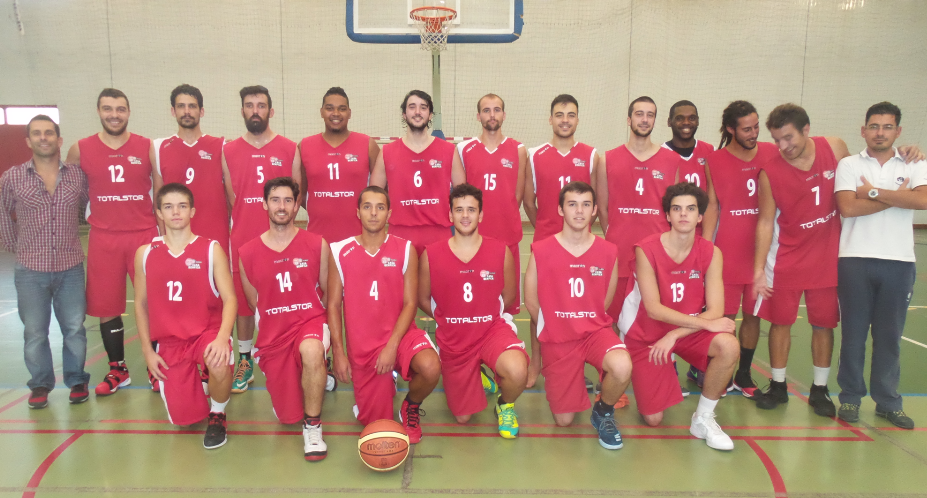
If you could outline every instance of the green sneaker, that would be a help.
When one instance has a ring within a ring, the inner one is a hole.
[[[481,380],[484,391],[487,394],[494,394],[498,392],[498,386],[495,381],[491,376],[487,375],[485,370],[482,366],[480,367],[481,373]]]
[[[249,384],[254,381],[254,359],[247,359],[242,357],[238,364],[231,389],[232,393],[243,393],[248,390]]]
[[[495,409],[498,419],[499,434],[506,439],[515,439],[518,434],[519,427],[516,414],[514,407],[514,403],[509,403],[501,405],[497,403]]]

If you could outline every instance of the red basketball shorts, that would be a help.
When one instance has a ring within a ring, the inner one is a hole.
[[[608,352],[618,348],[626,347],[610,326],[589,334],[585,339],[560,343],[540,342],[542,365],[542,372],[544,376],[546,396],[552,412],[556,414],[580,412],[589,409],[591,405],[585,385],[584,362],[596,367],[600,377],[603,373],[602,366],[603,359]]]
[[[741,304],[745,314],[755,314],[756,299],[753,298],[753,283],[749,284],[724,284],[724,295],[725,299],[724,312],[725,315],[736,315],[741,308]]]
[[[485,364],[495,372],[496,363],[500,355],[508,350],[519,350],[528,362],[528,355],[525,349],[525,342],[517,338],[515,325],[509,320],[499,322],[487,331],[482,340],[469,350],[461,353],[450,353],[444,348],[439,350],[443,382],[448,405],[454,416],[466,416],[486,409],[487,403],[480,376],[480,364]]]
[[[396,391],[391,371],[380,375],[376,374],[376,359],[378,352],[371,364],[357,364],[349,356],[356,405],[358,410],[357,419],[365,425],[380,419],[393,419],[393,401]],[[424,350],[435,349],[431,340],[425,332],[417,328],[412,328],[403,337],[398,347],[394,368],[404,380],[411,380],[411,363],[414,356]]]
[[[120,317],[126,310],[126,276],[134,281],[136,252],[140,247],[149,243],[160,234],[156,226],[149,229],[134,231],[110,231],[92,227],[89,233],[87,264],[87,286],[86,290],[87,314],[96,317]]]
[[[633,391],[639,412],[643,415],[650,415],[661,412],[683,400],[680,386],[675,368],[671,359],[665,363],[658,365],[650,361],[651,343],[636,342],[632,339],[626,343],[631,356],[633,367],[631,376]],[[707,369],[709,361],[708,355],[711,342],[717,333],[698,331],[677,341],[672,351],[677,356],[703,372]]]
[[[835,328],[838,324],[840,315],[837,288],[833,287],[815,289],[797,290],[775,289],[770,299],[758,297],[755,307],[755,315],[776,325],[792,325],[797,319],[799,306],[802,294],[804,293],[807,314],[809,323],[814,327],[829,328]]]
[[[167,377],[161,384],[161,395],[167,409],[169,420],[172,424],[186,426],[200,421],[209,415],[210,404],[204,391],[198,369],[205,370],[204,354],[207,346],[218,337],[218,331],[205,333],[195,339],[185,340],[163,339],[158,341],[157,352],[168,365],[168,369],[161,372]],[[230,374],[233,367],[232,342],[230,337],[228,345]]]
[[[316,340],[321,342],[326,353],[330,346],[330,334],[327,323],[327,317],[323,315],[307,322],[300,327],[297,333],[293,334],[289,342],[268,351],[264,348],[258,349],[254,356],[266,379],[266,386],[271,399],[274,413],[280,422],[286,424],[299,423],[304,417],[304,395],[301,383],[303,360],[299,349],[302,342],[309,340]],[[324,355],[316,359],[324,365],[325,359]]]
[[[520,259],[519,244],[518,243],[507,246],[512,255],[516,274],[515,286],[516,285],[515,299],[511,306],[504,310],[504,312],[514,316],[520,313],[521,295],[521,272]]]

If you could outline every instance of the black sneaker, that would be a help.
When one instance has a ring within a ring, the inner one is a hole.
[[[85,382],[71,387],[69,397],[69,402],[72,404],[77,404],[85,402],[89,399],[89,393],[88,386]]]
[[[903,410],[900,410],[889,412],[880,411],[877,407],[876,411],[876,415],[880,417],[885,418],[891,423],[896,426],[903,429],[912,430],[915,428],[915,424],[911,418],[907,416]]]
[[[204,438],[204,448],[209,449],[214,449],[223,446],[227,441],[227,422],[225,413],[220,413],[210,412],[208,416],[208,423]]]
[[[749,370],[736,370],[733,381],[733,389],[740,391],[745,398],[752,398],[760,393],[753,379]]]
[[[859,413],[860,407],[858,404],[846,403],[842,403],[836,415],[843,421],[851,423],[855,423],[859,421]]]
[[[809,405],[814,409],[815,414],[825,417],[832,418],[836,415],[836,408],[829,394],[827,386],[812,385],[811,388],[808,400]]]
[[[789,399],[787,389],[787,383],[770,380],[769,386],[766,392],[758,393],[754,396],[758,408],[769,410],[773,409],[782,404],[786,404]]]
[[[29,407],[33,409],[38,409],[45,408],[48,403],[48,394],[50,390],[44,387],[38,387],[31,390],[31,393],[28,402]]]

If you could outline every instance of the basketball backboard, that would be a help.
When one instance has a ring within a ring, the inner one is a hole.
[[[453,22],[447,43],[511,43],[520,38],[523,24],[523,0],[346,0],[346,28],[348,37],[355,42],[387,44],[420,44],[421,40],[418,30],[409,16],[410,11],[418,7],[431,6],[443,6],[457,10],[457,17]]]

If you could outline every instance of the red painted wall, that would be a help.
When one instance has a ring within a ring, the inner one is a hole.
[[[26,125],[10,125],[4,124],[0,126],[0,176],[12,166],[21,164],[29,160],[32,156],[32,151],[26,144]]]

